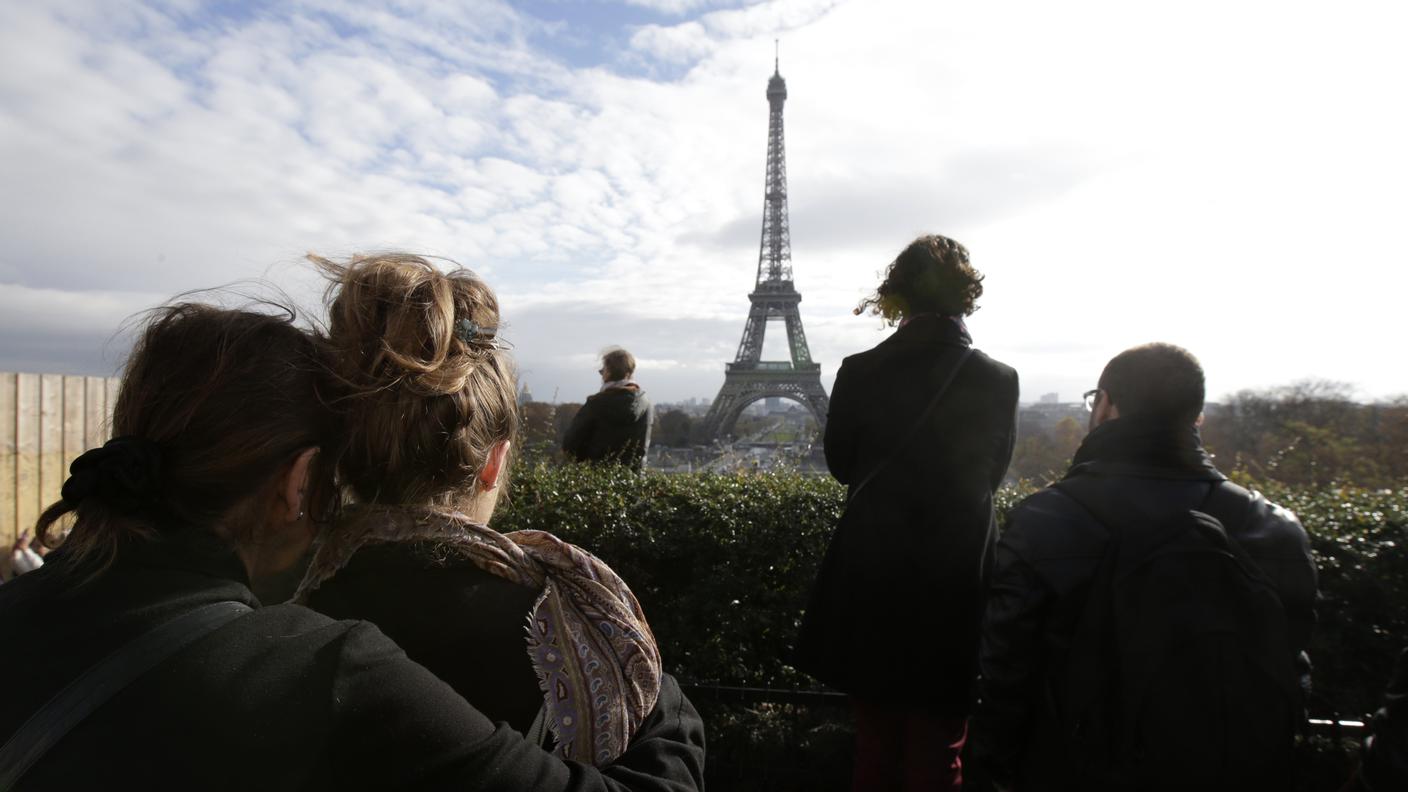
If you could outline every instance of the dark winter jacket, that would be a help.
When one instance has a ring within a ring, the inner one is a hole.
[[[992,496],[1004,477],[1013,449],[1018,383],[1016,371],[976,351],[970,355],[937,406],[918,429],[913,426],[971,340],[960,324],[948,318],[917,317],[871,350],[845,358],[833,388],[824,439],[828,468],[852,492],[875,469],[882,471],[848,504],[826,553],[808,605],[795,657],[798,667],[841,691],[886,703],[953,716],[964,716],[971,708],[986,561],[996,535]],[[896,459],[879,468],[894,453]]]
[[[636,383],[629,383],[624,386],[609,388],[589,397],[574,417],[564,437],[563,449],[571,459],[584,462],[611,462],[641,469],[650,441],[654,407]]]
[[[494,722],[504,721],[526,735],[544,701],[525,644],[527,620],[541,592],[485,571],[466,559],[446,558],[430,544],[371,544],[358,549],[346,566],[312,592],[308,606],[335,619],[361,619],[374,624],[416,661],[448,684]]]
[[[6,637],[0,672],[11,683],[0,703],[0,740],[5,740],[54,693],[111,651],[155,625],[207,603],[235,600],[258,608],[186,647],[102,706],[35,765],[18,789],[232,789],[677,790],[698,788],[703,756],[702,723],[674,686],[617,764],[601,769],[559,761],[502,724],[497,727],[367,622],[337,621],[297,605],[258,607],[238,556],[214,540],[195,533],[128,549],[113,568],[85,587],[72,588],[61,549],[44,568],[0,588],[0,634]]]
[[[996,781],[1018,780],[1019,790],[1065,789],[1070,776],[1051,694],[1086,600],[1085,594],[1108,544],[1109,531],[1070,496],[1050,487],[1033,494],[1012,510],[998,545],[986,609],[981,651],[982,701],[971,731],[971,752]],[[1196,429],[1173,427],[1139,417],[1126,417],[1104,423],[1085,437],[1066,479],[1081,479],[1107,513],[1129,515],[1120,525],[1162,525],[1178,514],[1202,507],[1213,485],[1225,481],[1202,448]],[[1254,493],[1247,493],[1242,519],[1223,522],[1229,535],[1269,577],[1286,612],[1290,645],[1285,648],[1295,659],[1308,687],[1308,663],[1303,654],[1313,624],[1317,582],[1306,533],[1294,515]]]

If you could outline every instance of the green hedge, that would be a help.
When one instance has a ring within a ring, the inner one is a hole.
[[[616,568],[638,596],[661,646],[666,667],[684,683],[791,688],[811,688],[815,683],[786,662],[809,590],[843,501],[844,490],[830,478],[787,474],[635,474],[615,467],[521,465],[493,525],[499,530],[544,529],[591,550]],[[1314,713],[1358,716],[1376,707],[1398,651],[1408,642],[1408,488],[1382,491],[1340,486],[1309,490],[1242,480],[1298,514],[1308,530],[1319,568],[1323,601],[1311,653],[1315,668]],[[833,712],[819,713],[777,706],[745,707],[700,703],[710,726],[710,782],[729,789],[845,789],[849,726]],[[1323,741],[1303,751],[1302,789],[1315,789],[1342,775],[1352,758],[1340,744]],[[997,503],[1003,512],[1030,490],[1026,487],[1003,489]]]
[[[1294,488],[1272,482],[1257,486],[1268,498],[1298,514],[1309,533],[1320,577],[1321,603],[1317,609],[1319,621],[1309,652],[1315,667],[1312,710],[1324,713],[1335,712],[1352,716],[1370,712],[1378,706],[1396,655],[1408,644],[1408,488],[1376,490],[1336,485],[1320,489]]]

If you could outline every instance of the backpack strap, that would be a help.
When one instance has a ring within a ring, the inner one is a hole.
[[[973,347],[965,347],[956,362],[932,397],[930,401],[892,449],[889,455],[871,470],[850,493],[845,505],[847,508],[851,504],[868,483],[874,480],[899,454],[918,433],[919,429],[940,401],[973,351]]]
[[[1239,563],[1247,574],[1268,587],[1279,596],[1278,588],[1252,556],[1241,545],[1237,537],[1250,518],[1255,505],[1255,497],[1252,492],[1227,480],[1214,483],[1199,510],[1215,519],[1223,525],[1227,549]]]
[[[67,734],[100,707],[148,671],[183,648],[234,619],[253,610],[250,606],[238,601],[222,601],[206,605],[172,619],[136,637],[87,669],[39,708],[0,748],[0,792],[8,792],[30,768]]]
[[[1091,475],[1065,479],[1051,486],[1083,509],[1108,531],[1108,540],[1091,574],[1083,605],[1069,644],[1065,667],[1059,679],[1051,676],[1046,683],[1047,704],[1051,716],[1058,723],[1072,771],[1078,778],[1096,775],[1107,766],[1112,753],[1111,744],[1119,736],[1106,733],[1097,715],[1105,706],[1104,702],[1119,683],[1111,672],[1119,667],[1115,634],[1110,625],[1114,622],[1113,590],[1123,536],[1121,517],[1107,506],[1096,490],[1103,477]],[[1066,694],[1059,701],[1056,692],[1059,687]]]

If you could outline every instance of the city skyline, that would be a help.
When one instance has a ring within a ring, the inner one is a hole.
[[[766,124],[760,107],[777,37],[787,86],[792,245],[809,345],[828,389],[842,358],[884,338],[879,320],[849,314],[894,254],[918,233],[945,233],[968,245],[989,289],[970,324],[977,346],[1021,371],[1024,402],[1089,389],[1106,359],[1131,344],[1160,339],[1189,346],[1208,368],[1209,398],[1313,377],[1354,382],[1365,400],[1408,393],[1408,373],[1380,363],[1403,356],[1397,301],[1408,282],[1395,232],[1408,208],[1407,110],[1391,100],[1408,58],[1392,37],[1407,12],[1387,2],[1324,10],[1281,4],[1185,4],[1177,14],[1118,3],[1026,4],[1003,12],[949,3],[673,0],[364,5],[337,0],[216,4],[68,0],[0,6],[0,165],[11,187],[0,202],[0,369],[112,375],[121,359],[121,322],[180,291],[268,277],[315,311],[321,286],[300,256],[398,248],[444,256],[481,272],[497,290],[523,379],[540,398],[575,402],[594,387],[597,352],[620,343],[640,357],[642,383],[662,403],[718,393],[756,265]]]

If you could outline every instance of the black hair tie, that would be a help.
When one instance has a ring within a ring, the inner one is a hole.
[[[161,496],[162,456],[159,446],[151,441],[133,436],[111,438],[103,447],[87,450],[70,465],[70,476],[63,485],[61,493],[64,502],[74,506],[91,498],[118,511],[131,512],[152,504]]]

